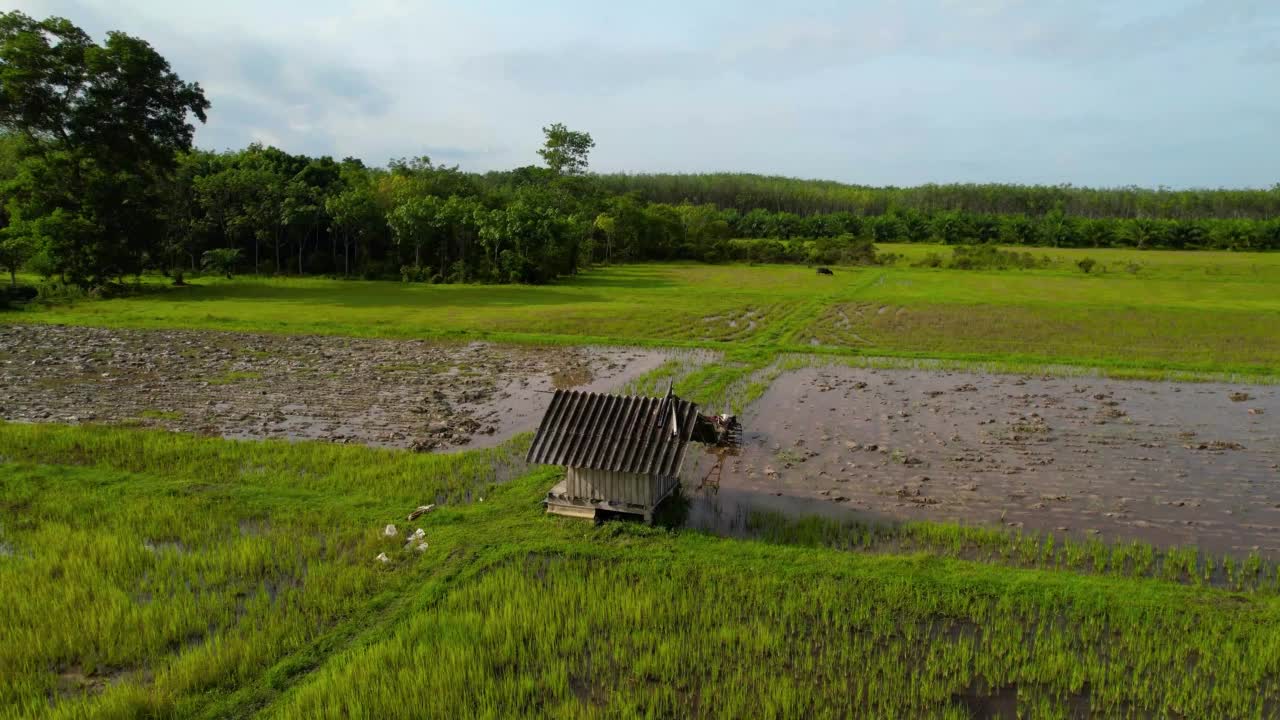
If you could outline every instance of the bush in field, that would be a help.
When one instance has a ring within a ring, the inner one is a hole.
[[[884,261],[877,253],[876,247],[869,239],[845,234],[836,239],[842,245],[841,256],[842,262],[846,264],[867,265],[879,264]]]
[[[1096,265],[1096,260],[1086,257],[1076,263],[1078,268],[1084,273],[1089,274]]]
[[[821,237],[805,243],[808,247],[806,260],[810,264],[828,265],[832,264],[853,265],[874,265],[880,263],[875,246],[871,240],[846,233],[836,237]]]
[[[871,239],[845,234],[839,236],[781,241],[774,239],[738,239],[726,242],[723,259],[758,263],[801,263],[813,265],[872,265],[881,264],[887,260],[878,253]],[[897,256],[890,256],[887,261],[892,262]]]
[[[418,283],[425,282],[432,274],[432,268],[414,265],[402,265],[400,269],[401,280],[405,283]]]
[[[918,267],[938,268],[944,266],[944,257],[939,253],[930,251],[921,258],[913,263],[913,266]]]
[[[1031,269],[1048,265],[1047,259],[1038,260],[1028,252],[1006,251],[992,245],[961,245],[953,248],[953,256],[948,267],[955,269],[975,270],[986,269]]]
[[[724,238],[715,238],[707,242],[701,249],[701,254],[700,258],[703,262],[712,263],[719,263],[732,259],[732,247],[730,241]]]
[[[745,251],[746,258],[754,262],[764,262],[768,263],[785,261],[787,253],[786,247],[781,241],[769,239],[763,239],[746,244]]]

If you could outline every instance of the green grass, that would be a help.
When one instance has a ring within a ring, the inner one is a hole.
[[[910,260],[929,252],[949,252],[941,246],[897,245],[884,247],[909,259],[884,268],[840,268],[834,277],[818,277],[805,267],[677,264],[626,265],[592,270],[553,286],[430,286],[320,279],[199,279],[186,289],[155,286],[134,297],[29,309],[6,317],[26,321],[146,328],[188,328],[387,337],[472,338],[541,343],[615,343],[757,350],[770,352],[807,351],[853,356],[1002,364],[1014,368],[1059,365],[1096,368],[1105,373],[1155,377],[1196,374],[1268,378],[1280,370],[1280,254],[1246,253],[1036,249],[1053,260],[1049,268],[1023,271],[960,271],[911,267]],[[1086,276],[1074,264],[1085,255],[1099,261],[1099,269]]]
[[[1273,716],[1280,687],[1280,598],[1272,566],[1249,559],[1231,568],[1231,591],[1195,578],[1225,571],[1181,550],[1164,556],[1144,546],[1073,545],[994,531],[925,524],[876,529],[757,515],[753,521],[765,541],[738,541],[616,522],[601,526],[545,516],[538,501],[555,476],[544,470],[495,487],[493,467],[524,447],[431,456],[316,443],[238,442],[145,430],[0,424],[0,620],[8,633],[0,648],[0,717],[378,717],[814,716],[965,717],[993,694],[1015,703],[1023,716],[1062,717],[1083,707],[1099,715]],[[442,507],[412,524],[403,518],[418,503],[470,494],[476,503]],[[420,526],[429,550],[404,548],[403,533]],[[388,522],[397,523],[400,538],[381,535]]]

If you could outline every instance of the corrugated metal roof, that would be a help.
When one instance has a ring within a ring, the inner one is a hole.
[[[672,477],[678,472],[697,414],[697,405],[669,394],[666,398],[626,396],[557,390],[538,429],[527,456],[528,462]]]

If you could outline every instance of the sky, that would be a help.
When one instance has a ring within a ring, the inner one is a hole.
[[[558,121],[595,137],[592,170],[636,172],[743,171],[876,185],[939,182],[1067,183],[1092,186],[1269,187],[1280,181],[1280,1],[1271,0],[794,0],[787,2],[670,0],[624,3],[578,0],[436,2],[401,0],[18,0],[15,7],[33,16],[65,16],[100,40],[113,29],[149,40],[184,80],[200,82],[212,104],[207,124],[197,130],[196,145],[221,151],[260,141],[294,153],[360,157],[371,165],[417,155],[475,172],[536,164],[542,126]]]

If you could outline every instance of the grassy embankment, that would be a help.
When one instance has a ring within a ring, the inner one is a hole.
[[[964,716],[1005,702],[1037,717],[1061,717],[1085,707],[1102,716],[1137,712],[1194,717],[1259,717],[1280,711],[1280,579],[1274,566],[1248,563],[1232,569],[1229,589],[1210,586],[1204,574],[1219,572],[1191,554],[1162,557],[1139,545],[1109,548],[970,529],[921,525],[876,529],[761,518],[774,542],[720,540],[699,534],[613,523],[600,526],[542,515],[538,500],[552,479],[546,471],[494,488],[491,473],[505,451],[420,455],[314,443],[234,442],[139,430],[0,425],[0,509],[0,621],[9,632],[0,648],[0,717],[244,716],[335,717],[678,715]],[[469,491],[485,501],[439,509],[412,524],[402,520],[416,504]],[[404,547],[404,533],[421,526],[428,550]],[[387,522],[398,524],[398,538],[381,535]]]

